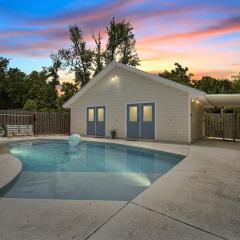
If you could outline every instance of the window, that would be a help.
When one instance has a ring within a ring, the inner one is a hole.
[[[136,122],[137,121],[137,117],[138,107],[136,106],[132,106],[130,107],[129,108],[129,121],[132,122]]]
[[[146,122],[152,122],[152,114],[153,116],[152,111],[152,105],[148,105],[148,106],[146,105],[144,106],[143,107],[143,121]]]
[[[94,120],[94,109],[88,109],[88,121],[93,122]]]
[[[98,108],[98,120],[99,122],[103,122],[104,120],[104,108]]]

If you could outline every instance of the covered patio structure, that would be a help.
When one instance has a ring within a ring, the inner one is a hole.
[[[214,106],[223,107],[240,107],[240,94],[207,94],[206,97],[209,103]]]
[[[235,140],[240,139],[240,94],[209,94],[205,96],[207,100],[213,107],[218,107],[221,109],[221,113],[205,113],[205,126],[204,128],[206,137],[220,138],[225,139]],[[225,111],[227,109],[233,109],[229,113]]]

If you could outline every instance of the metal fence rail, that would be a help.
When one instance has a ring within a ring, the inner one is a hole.
[[[6,128],[6,125],[29,125],[29,124],[33,125],[34,134],[36,135],[59,134],[69,134],[70,132],[70,113],[68,112],[37,112],[29,111],[9,110],[0,110],[0,126]],[[34,119],[34,113],[36,117],[35,122]]]
[[[235,140],[236,139],[240,139],[240,114],[230,113],[206,113],[205,116],[205,136],[209,137],[213,137],[227,139],[231,139]]]

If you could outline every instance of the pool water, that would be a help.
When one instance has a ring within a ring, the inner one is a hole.
[[[23,162],[23,170],[20,176],[16,182],[3,197],[14,198],[56,199],[106,200],[128,201],[132,199],[148,187],[157,179],[182,160],[184,156],[175,154],[121,145],[105,143],[83,141],[79,146],[75,147],[69,146],[68,142],[63,140],[39,140],[35,141],[25,141],[12,143],[10,152]]]

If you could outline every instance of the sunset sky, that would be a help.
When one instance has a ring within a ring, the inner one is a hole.
[[[140,68],[146,71],[156,73],[164,70],[173,68],[174,62],[178,62],[184,66],[188,66],[196,79],[204,75],[209,75],[220,78],[232,76],[240,71],[240,0],[219,1],[215,0],[200,1],[184,0],[163,1],[159,0],[132,0],[122,1],[78,0],[73,1],[65,0],[44,0],[40,1],[24,0],[0,0],[0,56],[11,58],[11,67],[17,67],[28,73],[34,70],[39,70],[44,66],[48,66],[50,62],[49,55],[61,48],[69,47],[68,25],[78,24],[83,31],[84,37],[92,48],[91,34],[100,31],[104,34],[105,29],[112,17],[129,20],[133,25],[137,43],[137,51],[141,60]],[[72,77],[68,75],[66,79]]]

